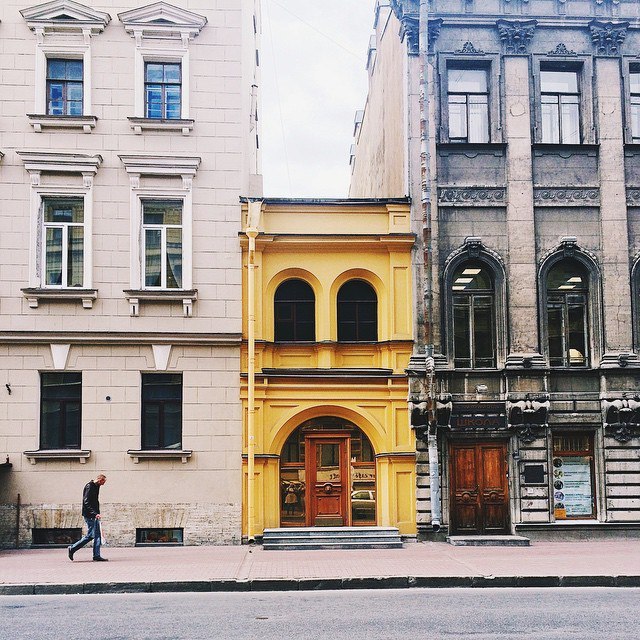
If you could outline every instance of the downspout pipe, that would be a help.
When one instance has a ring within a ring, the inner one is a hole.
[[[252,544],[255,540],[255,257],[256,239],[259,233],[258,228],[262,207],[262,200],[257,200],[248,202],[248,218],[245,233],[248,238],[248,245],[247,314],[248,369],[248,386],[247,439],[247,541]]]
[[[424,307],[426,368],[428,403],[428,433],[427,437],[430,478],[431,525],[434,532],[439,531],[441,524],[441,499],[436,417],[435,408],[433,345],[433,335],[432,274],[431,197],[430,112],[429,75],[429,21],[428,0],[420,0],[419,13],[419,52],[421,72],[420,87],[421,111],[421,198],[423,218],[424,264]]]

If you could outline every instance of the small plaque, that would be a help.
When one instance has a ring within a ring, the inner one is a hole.
[[[544,484],[545,480],[544,464],[526,464],[524,467],[524,484]]]

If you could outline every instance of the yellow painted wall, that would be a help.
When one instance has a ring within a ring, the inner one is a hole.
[[[360,204],[302,203],[265,204],[256,242],[255,297],[256,376],[255,397],[255,533],[279,525],[279,455],[288,436],[302,423],[314,417],[335,416],[356,424],[369,438],[376,454],[377,513],[378,525],[398,526],[404,534],[415,533],[415,440],[410,428],[407,401],[408,387],[405,371],[412,348],[412,285],[410,261],[414,237],[409,232],[409,204],[369,203]],[[274,344],[273,298],[278,285],[291,277],[302,278],[313,287],[316,297],[316,343]],[[375,288],[378,298],[378,343],[342,344],[336,342],[336,295],[341,284],[354,277],[365,279]],[[350,369],[349,376],[300,375],[290,372],[285,376],[265,375],[263,369]],[[247,318],[246,237],[242,242],[245,253],[242,372],[247,372]],[[243,451],[247,452],[247,375],[242,378],[244,436]],[[356,370],[389,369],[389,373],[372,377]],[[247,530],[245,509],[243,531]],[[244,480],[246,497],[246,459]]]

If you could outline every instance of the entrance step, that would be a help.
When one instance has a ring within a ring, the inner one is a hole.
[[[310,528],[287,528],[265,529],[263,533],[263,549],[268,550],[336,549],[402,548],[402,542],[397,528],[391,527],[312,527]]]
[[[450,544],[456,546],[529,546],[530,542],[529,538],[513,535],[487,535],[485,536],[447,536],[446,541]]]

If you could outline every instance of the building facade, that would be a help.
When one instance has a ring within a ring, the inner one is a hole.
[[[0,478],[0,546],[67,544],[81,529],[80,501],[84,484],[101,472],[109,478],[102,492],[102,513],[111,544],[122,545],[157,543],[239,543],[241,535],[241,441],[240,384],[241,304],[240,195],[260,193],[256,119],[258,3],[186,0],[172,2],[55,0],[32,6],[17,0],[5,0],[0,6],[0,74],[3,90],[0,106],[0,382],[0,450],[7,462]]]
[[[412,311],[411,254],[414,238],[410,231],[408,202],[404,199],[294,200],[267,199],[248,203],[243,242],[245,267],[242,384],[244,426],[245,496],[243,534],[250,538],[261,536],[265,528],[370,525],[398,527],[401,534],[415,534],[415,444],[406,404],[407,368],[412,346]]]
[[[369,55],[370,93],[364,113],[357,118],[351,196],[412,196],[412,218],[419,246],[413,262],[422,294],[416,301],[418,325],[411,384],[412,423],[418,435],[418,531],[428,537],[439,526],[453,534],[523,533],[530,536],[619,534],[636,535],[640,529],[640,414],[638,268],[640,237],[638,233],[640,170],[640,4],[633,0],[434,0],[425,5],[415,0],[396,0],[378,3],[375,40]],[[380,76],[391,68],[403,100],[389,99]],[[436,437],[440,467],[436,483],[428,478],[437,459],[428,455],[426,433]],[[427,88],[420,103],[421,72],[424,67]],[[405,143],[403,155],[394,150],[399,135]]]

